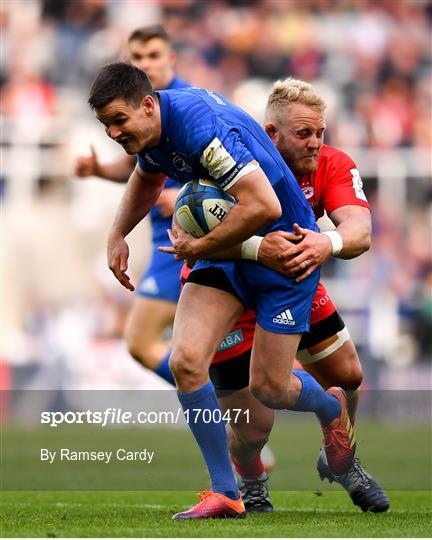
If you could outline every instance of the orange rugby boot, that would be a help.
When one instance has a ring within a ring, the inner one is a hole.
[[[246,515],[246,511],[242,499],[241,493],[239,491],[239,500],[233,500],[221,494],[208,489],[197,495],[202,500],[187,511],[176,513],[172,518],[173,520],[186,519],[198,519],[221,518],[244,518]]]
[[[347,473],[353,462],[356,446],[355,438],[348,414],[347,409],[347,402],[345,393],[341,388],[333,387],[326,391],[336,397],[340,403],[341,407],[341,412],[339,417],[335,419],[327,426],[323,427],[324,439],[324,448],[328,463],[333,474],[338,476]]]

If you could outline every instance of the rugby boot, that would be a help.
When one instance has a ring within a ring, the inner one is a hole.
[[[256,513],[273,512],[273,506],[270,501],[268,488],[267,486],[268,474],[264,473],[255,479],[246,479],[236,474],[237,483],[238,487],[242,494],[244,504],[246,511]]]
[[[369,511],[375,513],[385,512],[389,509],[390,501],[384,490],[379,485],[362,466],[358,458],[354,458],[353,462],[347,473],[336,477],[331,471],[328,465],[325,453],[322,449],[318,457],[317,468],[321,480],[328,479],[330,483],[335,482],[341,485],[349,494],[354,504],[358,506],[365,512]]]
[[[230,518],[243,518],[246,516],[246,512],[241,493],[239,492],[240,496],[238,500],[233,500],[219,493],[214,492],[211,490],[205,490],[197,495],[201,501],[187,511],[176,513],[172,518],[173,520],[188,519]]]
[[[341,409],[340,416],[332,421],[328,426],[323,426],[322,428],[324,435],[324,450],[326,454],[328,464],[331,471],[334,475],[341,475],[347,473],[353,462],[356,446],[354,433],[350,421],[347,409],[347,401],[345,392],[341,388],[333,387],[327,390],[328,393],[336,397],[340,403]]]

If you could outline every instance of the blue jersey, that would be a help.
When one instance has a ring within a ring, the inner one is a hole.
[[[150,212],[150,216],[152,228],[152,238],[153,244],[157,246],[164,245],[170,245],[170,243],[166,232],[168,228],[171,228],[172,217],[162,217],[157,206],[154,206]],[[167,89],[180,89],[190,87],[190,84],[178,77],[175,77],[167,87]],[[167,188],[179,188],[180,184],[169,177],[164,187]]]
[[[172,257],[158,251],[157,247],[163,245],[171,245],[166,230],[171,227],[172,221],[172,217],[162,217],[156,204],[152,209],[150,214],[152,233],[152,250],[151,261],[145,272],[141,277],[137,292],[139,296],[146,297],[156,300],[160,300],[177,303],[180,292],[180,272],[183,261],[177,261]],[[175,76],[166,89],[178,89],[190,87],[189,83]],[[179,188],[180,184],[175,180],[168,178],[165,184],[164,188]]]
[[[283,216],[257,234],[261,234],[278,229],[291,231],[294,223],[313,230],[318,230],[312,210],[292,173],[261,126],[244,111],[214,92],[197,88],[188,88],[182,91],[170,90],[159,92],[160,100],[162,131],[159,146],[143,149],[138,155],[139,166],[144,172],[155,173],[162,172],[181,183],[197,178],[210,178],[225,190],[233,186],[236,181],[259,165],[264,171],[281,203]]]
[[[157,147],[145,148],[138,154],[138,164],[143,171],[151,173],[163,173],[181,183],[198,178],[210,178],[223,189],[228,190],[241,178],[260,166],[269,180],[281,204],[282,214],[280,218],[257,233],[262,235],[273,230],[292,231],[294,222],[307,229],[318,230],[312,210],[293,175],[266,133],[248,114],[219,95],[207,90],[196,88],[189,88],[181,91],[171,90],[160,92],[161,126],[161,138]],[[314,271],[307,279],[298,284],[292,279],[287,278],[254,261],[241,260],[237,261],[198,261],[189,279],[193,279],[201,270],[211,267],[222,270],[245,307],[255,308],[257,315],[257,323],[266,330],[277,333],[302,333],[309,329],[310,313],[319,278],[319,270]],[[215,280],[211,279],[211,286],[215,286]]]

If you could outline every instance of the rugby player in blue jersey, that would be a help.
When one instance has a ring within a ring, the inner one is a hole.
[[[127,273],[129,249],[124,237],[149,213],[159,196],[168,176],[184,183],[193,178],[210,178],[236,199],[237,203],[219,226],[202,238],[174,241],[174,247],[180,256],[200,259],[191,273],[180,298],[175,319],[170,365],[175,377],[179,398],[209,471],[212,489],[202,493],[200,502],[189,510],[175,515],[174,519],[199,519],[211,517],[241,517],[245,515],[244,506],[237,489],[228,454],[225,426],[218,419],[219,408],[213,385],[209,381],[208,368],[220,342],[247,307],[254,306],[257,321],[250,370],[250,388],[257,399],[270,408],[315,412],[322,427],[328,464],[334,474],[344,474],[351,466],[355,451],[354,434],[348,417],[345,393],[339,388],[323,389],[308,372],[291,370],[302,332],[308,331],[311,307],[319,279],[319,271],[315,270],[299,283],[257,263],[257,246],[249,240],[256,233],[262,235],[275,230],[293,231],[294,223],[311,230],[317,230],[313,213],[293,175],[265,132],[247,113],[211,91],[195,88],[154,92],[145,73],[127,63],[113,63],[101,69],[90,91],[89,103],[108,136],[120,144],[129,155],[138,154],[138,161],[121,202],[108,241],[108,264],[120,283],[130,290],[135,290]],[[245,259],[219,262],[204,260],[208,256],[229,248],[237,249],[240,244]],[[207,411],[205,417],[195,411]],[[302,271],[308,267],[304,261]]]
[[[165,328],[173,323],[177,301],[179,296],[179,279],[181,264],[173,258],[165,256],[156,250],[159,245],[169,245],[166,231],[171,225],[173,211],[179,185],[175,180],[168,179],[158,200],[150,213],[152,232],[152,254],[150,263],[143,275],[137,288],[137,292],[126,324],[125,337],[130,354],[139,362],[172,384],[174,380],[169,367],[169,354],[168,345],[161,339]],[[176,56],[171,46],[169,36],[161,25],[154,25],[135,29],[128,38],[129,61],[135,66],[145,71],[155,89],[176,89],[188,87],[190,84],[176,76],[174,69]],[[96,153],[92,147],[90,157],[78,157],[75,167],[75,175],[82,177],[97,176],[115,182],[126,183],[136,164],[136,157],[127,155],[111,163],[99,163]]]

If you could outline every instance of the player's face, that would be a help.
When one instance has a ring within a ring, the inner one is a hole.
[[[131,155],[135,155],[145,147],[155,146],[159,143],[161,132],[160,111],[152,96],[145,96],[142,101],[139,107],[129,104],[122,99],[115,99],[103,107],[96,110],[96,115],[99,121],[104,124],[107,135],[120,144],[127,153]]]
[[[170,83],[174,75],[175,52],[171,48],[169,44],[161,38],[155,37],[146,42],[139,40],[134,40],[129,43],[129,59],[132,64],[146,73],[150,80],[154,89],[158,90],[163,89]]]
[[[325,122],[324,115],[316,109],[299,103],[295,103],[290,105],[285,113],[281,114],[278,122],[269,122],[265,127],[267,132],[287,164],[296,176],[301,176],[312,172],[317,169],[318,163],[318,156],[322,147],[325,128]]]

